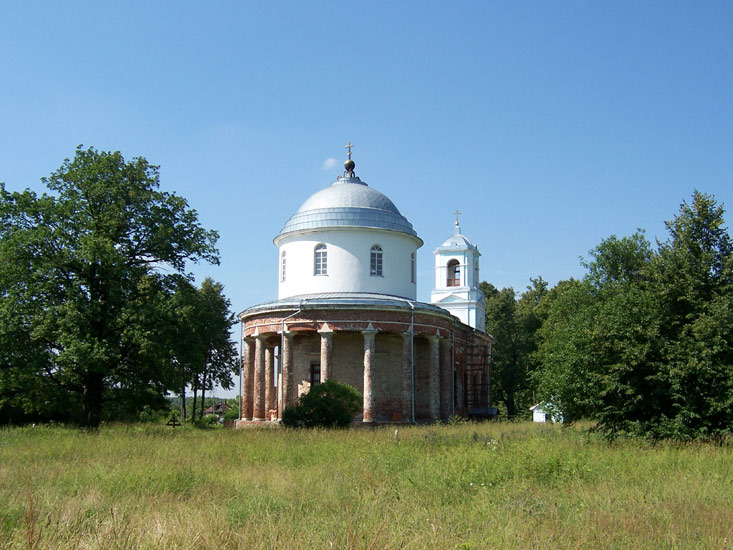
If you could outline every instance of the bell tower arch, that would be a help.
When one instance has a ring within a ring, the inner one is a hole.
[[[434,251],[435,259],[435,284],[434,289],[431,293],[431,303],[445,309],[460,319],[464,323],[480,331],[485,331],[485,307],[483,295],[479,287],[479,258],[481,254],[476,247],[462,234],[458,216],[460,212],[456,211],[456,219],[453,234],[440,246]]]

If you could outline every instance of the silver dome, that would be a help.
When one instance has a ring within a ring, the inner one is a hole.
[[[412,225],[399,211],[392,201],[382,193],[368,186],[355,176],[338,179],[330,186],[317,192],[307,199],[294,215],[285,223],[276,240],[291,232],[334,227],[349,227],[376,228],[402,232],[417,237]]]
[[[477,250],[477,247],[470,242],[461,232],[460,227],[456,222],[453,235],[443,242],[441,246],[436,249],[436,251],[440,251],[456,249],[473,249]]]

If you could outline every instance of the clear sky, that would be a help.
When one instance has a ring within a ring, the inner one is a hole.
[[[161,187],[186,197],[206,227],[220,231],[221,266],[193,266],[199,282],[207,275],[223,283],[235,311],[277,297],[277,251],[271,240],[308,196],[331,183],[341,171],[347,140],[353,142],[357,176],[390,197],[426,243],[418,254],[418,299],[428,302],[433,280],[433,249],[451,234],[455,210],[460,209],[463,232],[482,251],[481,280],[521,290],[539,274],[551,283],[584,273],[578,259],[610,234],[629,235],[639,226],[652,238],[666,239],[664,224],[698,188],[733,208],[733,2],[492,2],[488,1],[258,2],[6,2],[0,9],[0,178],[10,190],[43,189],[39,183],[81,144],[143,157],[161,166]]]

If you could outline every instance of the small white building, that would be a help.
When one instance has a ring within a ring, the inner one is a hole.
[[[563,423],[564,419],[562,414],[556,406],[548,402],[542,402],[544,403],[539,403],[530,408],[533,413],[533,422],[540,423],[546,423],[548,420],[554,423]]]

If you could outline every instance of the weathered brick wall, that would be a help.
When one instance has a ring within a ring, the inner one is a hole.
[[[402,351],[402,334],[386,333],[381,333],[376,335],[376,367],[374,373],[377,409],[377,420],[390,421],[395,414],[400,414],[402,407],[402,374],[403,370]]]
[[[311,364],[320,364],[321,336],[317,331],[323,329],[325,322],[333,332],[332,343],[331,378],[352,385],[363,394],[364,358],[364,336],[362,332],[370,323],[377,330],[373,368],[377,421],[388,421],[403,416],[403,371],[404,367],[403,334],[410,330],[411,310],[386,311],[343,307],[339,309],[304,310],[287,321],[287,330],[293,333],[293,382],[298,396],[310,388]],[[441,362],[452,357],[456,373],[455,385],[449,382],[451,397],[455,394],[455,410],[452,402],[442,405],[441,410],[465,414],[465,375],[468,361],[476,361],[466,355],[473,344],[483,343],[485,353],[489,353],[489,338],[453,320],[451,316],[419,312],[414,315],[415,336],[414,341],[416,419],[430,419],[429,371],[430,367],[430,344],[428,336],[439,336],[454,341],[453,353],[440,354]],[[245,335],[268,335],[268,345],[279,345],[282,319],[292,311],[262,313],[245,318]],[[485,372],[481,374],[480,381],[485,382],[489,376],[488,359]],[[446,393],[440,397],[445,401]]]
[[[314,332],[307,333],[303,332],[296,335],[293,340],[293,380],[296,391],[296,396],[306,393],[310,388],[310,381],[311,363],[320,363],[320,335]]]
[[[332,368],[333,378],[338,381],[350,384],[363,394],[363,374],[364,338],[361,332],[345,332],[334,334],[333,341]]]
[[[414,342],[415,372],[415,412],[416,418],[429,418],[429,380],[430,348],[428,340],[421,337],[416,337]]]

